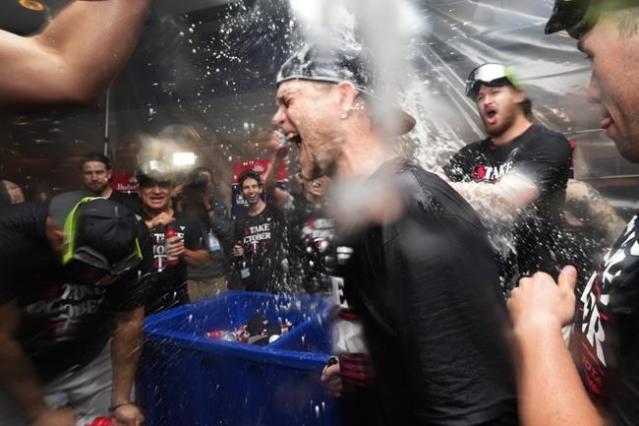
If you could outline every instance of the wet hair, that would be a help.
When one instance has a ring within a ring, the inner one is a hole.
[[[257,181],[260,187],[262,186],[262,182],[260,174],[251,169],[243,171],[238,178],[238,183],[241,191],[244,181],[247,179],[253,179]]]
[[[190,181],[194,181],[199,178],[198,177],[200,174],[205,173],[209,175],[211,180],[210,182],[215,186],[216,182],[214,171],[210,168],[206,166],[200,166],[194,169],[193,169],[190,175]]]
[[[94,161],[103,163],[106,167],[107,171],[112,169],[110,161],[105,155],[96,152],[92,152],[92,153],[87,154],[82,158],[81,167],[83,167],[85,163]]]

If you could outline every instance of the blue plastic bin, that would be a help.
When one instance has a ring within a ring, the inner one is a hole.
[[[327,321],[330,304],[323,298],[307,296],[277,296],[268,294],[232,291],[215,298],[150,316],[145,323],[145,344],[138,377],[138,395],[145,410],[148,426],[231,425],[235,426],[284,425],[338,425],[336,404],[320,381],[321,371],[329,355],[330,347]],[[294,325],[293,329],[271,344],[262,347],[248,344],[213,340],[206,337],[205,333],[214,329],[231,330],[244,324],[258,312],[271,321],[288,320]]]

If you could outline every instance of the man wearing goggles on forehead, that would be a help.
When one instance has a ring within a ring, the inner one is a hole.
[[[556,262],[562,251],[558,244],[561,239],[560,213],[563,207],[567,182],[570,172],[572,155],[569,143],[563,136],[531,121],[532,105],[526,93],[518,82],[512,70],[500,64],[488,63],[478,67],[469,74],[466,87],[466,95],[475,101],[488,139],[466,145],[454,155],[444,169],[447,177],[454,182],[452,186],[470,202],[483,217],[487,224],[496,225],[500,233],[505,226],[512,239],[501,251],[501,274],[505,291],[509,291],[521,277],[540,271],[555,273],[557,269]]]
[[[524,425],[635,425],[639,423],[639,288],[639,246],[636,215],[629,223],[600,266],[592,274],[584,290],[575,296],[576,271],[571,265],[563,269],[556,283],[550,276],[540,273],[521,281],[518,288],[513,291],[509,304],[520,361],[520,413]],[[636,1],[556,0],[554,11],[546,27],[547,33],[565,30],[578,41],[580,50],[586,53],[592,64],[592,73],[587,95],[590,101],[600,105],[602,114],[601,126],[615,143],[621,155],[629,161],[639,162],[639,5]],[[573,325],[569,347],[563,342],[561,328],[567,325]]]
[[[112,415],[121,426],[142,425],[143,417],[138,407],[131,403],[130,395],[142,337],[144,275],[140,269],[141,256],[136,220],[132,213],[120,205],[101,198],[85,198],[85,193],[73,192],[56,196],[48,207],[34,204],[17,205],[4,209],[0,217],[0,348],[0,416],[2,425],[75,425],[79,416]]]

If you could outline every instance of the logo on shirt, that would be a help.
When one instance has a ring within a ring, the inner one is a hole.
[[[478,164],[474,166],[471,173],[471,177],[473,181],[478,182],[486,182],[493,183],[497,181],[507,174],[511,170],[513,166],[513,161],[509,161],[505,163],[498,166],[491,166],[483,164]]]
[[[57,297],[40,300],[25,307],[26,314],[30,316],[46,318],[47,324],[47,333],[53,342],[61,342],[75,339],[78,334],[78,325],[82,324],[84,317],[97,313],[104,299],[105,288],[93,285],[82,285],[65,283],[58,287],[61,291]]]
[[[150,237],[152,241],[153,263],[153,267],[156,271],[161,272],[168,266],[167,262],[168,256],[166,252],[166,240],[164,232],[156,231],[150,231]],[[176,235],[183,239],[184,237],[185,226],[182,225],[177,227],[176,231]]]
[[[248,252],[253,253],[259,252],[266,244],[270,243],[272,237],[271,233],[272,225],[270,221],[257,225],[249,226],[244,229],[244,237],[242,241],[244,247],[246,247]]]
[[[636,262],[639,249],[635,228],[636,216],[628,223],[623,235],[618,242],[606,256],[603,264],[591,277],[580,299],[580,320],[575,323],[575,331],[581,334],[581,358],[583,366],[586,385],[593,394],[602,396],[605,377],[607,370],[610,366],[609,351],[607,351],[607,331],[612,315],[608,310],[610,302],[610,291],[613,286],[619,286],[624,279],[624,269]]]

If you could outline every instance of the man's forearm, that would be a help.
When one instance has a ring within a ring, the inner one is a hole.
[[[271,164],[270,164],[264,177],[264,190],[270,198],[272,203],[279,208],[284,208],[289,200],[289,193],[283,190],[277,186],[277,173],[283,160],[276,152],[273,156]]]
[[[187,265],[194,268],[198,268],[206,265],[210,260],[210,255],[208,250],[193,250],[185,249],[184,254],[184,260],[186,261]]]
[[[151,0],[104,0],[100,1],[76,1],[61,11],[39,35],[29,38],[19,37],[3,31],[0,35],[0,58],[6,67],[0,73],[0,77],[8,79],[0,87],[0,105],[61,102],[87,102],[96,99],[126,63],[136,44]]]
[[[130,312],[116,314],[115,327],[111,346],[113,369],[113,390],[112,403],[115,405],[125,403],[130,401],[131,391],[141,350],[142,340],[142,330],[144,315],[144,308],[139,308]]]
[[[506,219],[514,219],[518,210],[524,208],[534,202],[539,196],[539,192],[536,186],[528,180],[518,175],[506,175],[498,182],[493,184],[489,183],[463,182],[449,182],[452,188],[456,190],[482,217],[501,220]]]
[[[514,333],[520,356],[518,385],[519,389],[520,418],[523,426],[563,426],[567,425],[600,426],[605,424],[586,392],[562,336],[560,326],[553,327],[540,322],[516,328]]]
[[[32,364],[22,346],[14,337],[19,321],[19,315],[16,303],[14,301],[0,305],[0,385],[13,396],[23,409],[27,418],[34,418],[47,409],[43,396],[40,384]]]
[[[40,384],[32,365],[22,347],[15,339],[0,339],[0,382],[5,390],[12,395],[21,406],[25,413],[26,417],[31,419],[37,417],[40,413],[48,408],[44,400]]]

